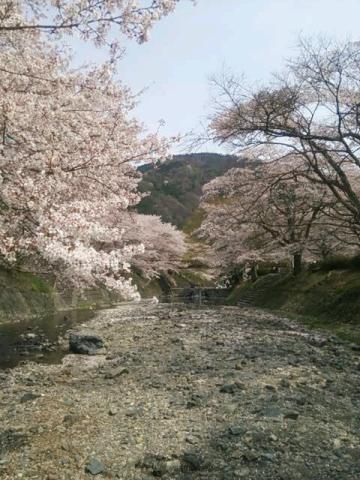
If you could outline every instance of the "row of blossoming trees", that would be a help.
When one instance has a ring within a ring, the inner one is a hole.
[[[338,44],[333,41],[323,39],[315,41],[301,41],[298,57],[288,62],[286,70],[267,86],[254,89],[247,88],[244,81],[229,75],[215,82],[219,92],[217,107],[210,124],[211,138],[231,146],[236,152],[241,152],[249,160],[247,169],[233,169],[205,186],[202,206],[207,214],[199,232],[214,248],[218,255],[219,264],[227,266],[262,260],[276,262],[292,259],[294,273],[300,273],[303,259],[318,259],[339,253],[344,254],[358,253],[360,242],[360,44],[352,42]]]
[[[130,116],[135,100],[130,91],[115,79],[118,44],[109,40],[119,28],[121,33],[144,42],[153,23],[174,10],[177,0],[154,0],[147,2],[126,0],[3,0],[0,5],[0,259],[2,264],[10,267],[25,262],[48,268],[68,284],[78,286],[104,284],[130,298],[137,295],[129,272],[133,266],[149,276],[177,266],[185,247],[183,236],[170,225],[163,224],[158,217],[147,217],[135,214],[132,208],[141,198],[137,190],[140,177],[136,170],[136,163],[158,160],[167,156],[168,143],[156,135],[145,134],[141,125]],[[108,62],[96,67],[74,69],[62,41],[67,35],[78,34],[83,40],[109,46]]]

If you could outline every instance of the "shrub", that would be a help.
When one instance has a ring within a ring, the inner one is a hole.
[[[321,271],[340,270],[360,270],[360,254],[352,257],[348,257],[339,255],[330,257],[321,261],[317,262],[317,269]]]

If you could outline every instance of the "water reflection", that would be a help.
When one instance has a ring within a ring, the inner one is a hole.
[[[78,310],[64,311],[43,315],[18,322],[9,322],[0,324],[0,369],[15,367],[20,361],[27,360],[33,360],[44,363],[55,363],[61,360],[64,354],[57,344],[59,337],[74,325],[82,323],[92,318],[96,313],[92,310]]]

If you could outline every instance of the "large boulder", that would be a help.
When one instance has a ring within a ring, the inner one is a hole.
[[[87,333],[83,333],[71,333],[69,337],[69,350],[73,353],[79,354],[94,355],[96,354],[98,350],[104,347],[104,342],[99,336]]]

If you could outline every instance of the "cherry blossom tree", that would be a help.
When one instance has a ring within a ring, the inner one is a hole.
[[[262,260],[277,262],[292,257],[292,262],[294,274],[301,272],[303,255],[309,257],[311,253],[310,247],[314,240],[314,234],[328,207],[328,193],[326,189],[309,181],[303,173],[302,165],[292,157],[281,163],[262,163],[246,169],[240,168],[231,169],[224,175],[213,180],[204,187],[204,193],[201,205],[207,215],[199,231],[200,235],[209,241],[218,253],[222,265],[234,265],[249,262],[254,264]]]
[[[184,265],[182,260],[187,248],[185,241],[185,235],[171,224],[162,222],[159,216],[152,215],[146,215],[129,213],[127,220],[127,224],[125,228],[124,240],[126,245],[138,248],[142,245],[144,250],[133,255],[130,264],[146,278],[158,277],[162,273],[168,273],[168,271],[177,271]]]
[[[114,69],[111,63],[80,71],[72,70],[68,58],[60,48],[51,44],[37,29],[13,28],[0,30],[0,254],[2,263],[11,266],[25,258],[45,262],[59,277],[77,286],[102,284],[119,291],[126,297],[136,297],[136,288],[131,284],[130,267],[132,258],[145,252],[140,238],[150,234],[138,231],[138,243],[127,242],[125,235],[128,224],[128,210],[142,198],[136,190],[140,177],[136,170],[136,162],[149,162],[165,158],[168,151],[168,142],[152,134],[145,134],[141,125],[130,116],[135,102],[129,90],[114,80]],[[30,6],[43,7],[48,2],[34,1]],[[54,2],[63,5],[72,3],[88,5],[92,2]],[[161,235],[161,226],[157,220],[155,235]],[[13,25],[26,25],[20,16]],[[151,222],[138,221],[147,229]],[[153,2],[153,6],[160,5],[167,2]],[[2,9],[9,5],[15,2],[5,2]],[[163,227],[167,233],[170,227]],[[111,2],[117,4],[130,2]]]
[[[114,49],[117,41],[113,37],[118,33],[125,35],[142,43],[147,40],[149,31],[155,23],[163,17],[174,11],[179,0],[149,0],[145,1],[129,0],[2,0],[0,7],[0,33],[6,33],[16,31],[21,32],[37,30],[49,34],[59,36],[76,34],[85,40],[89,40],[98,45],[110,44]]]
[[[245,81],[229,76],[216,83],[220,90],[217,106],[210,125],[210,134],[213,139],[229,144],[237,151],[241,151],[258,158],[264,145],[276,146],[277,157],[272,159],[281,161],[289,155],[301,158],[307,168],[306,175],[310,182],[326,187],[333,197],[332,223],[338,223],[341,230],[347,229],[352,239],[356,236],[359,245],[360,221],[360,197],[359,193],[360,155],[360,43],[354,42],[336,43],[330,40],[323,39],[318,41],[301,40],[297,58],[289,61],[285,73],[276,76],[268,86],[252,89],[245,86]]]

